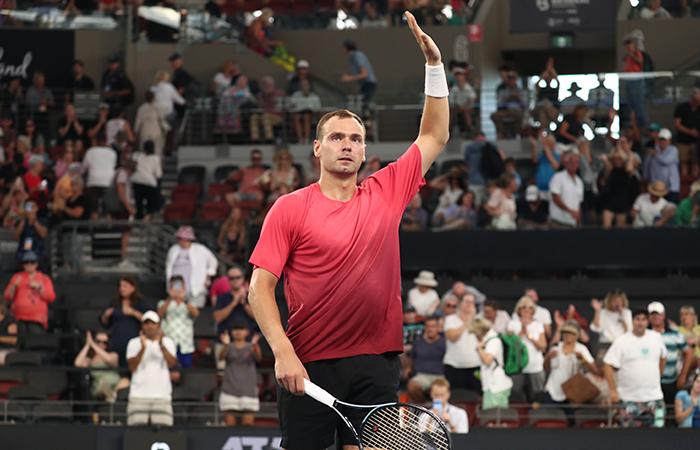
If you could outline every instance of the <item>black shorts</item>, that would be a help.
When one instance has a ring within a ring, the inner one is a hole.
[[[92,187],[87,187],[85,193],[90,205],[91,212],[96,213],[100,213],[100,206],[105,192],[107,188],[105,187],[94,186]]]
[[[380,355],[362,355],[346,358],[316,361],[304,364],[310,379],[340,400],[349,403],[368,405],[398,401],[398,390],[400,379],[400,362],[397,353],[388,353]],[[327,406],[320,403],[308,396],[297,396],[280,387],[278,394],[278,407],[282,437],[281,447],[288,450],[322,450],[334,445],[336,433],[338,437],[338,450],[344,445],[357,445],[355,438],[340,417]],[[357,431],[369,410],[348,409],[340,409],[350,420]]]

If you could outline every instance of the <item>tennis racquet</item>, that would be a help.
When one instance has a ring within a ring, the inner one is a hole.
[[[338,414],[352,432],[358,443],[360,450],[380,449],[385,450],[451,450],[450,434],[441,419],[432,412],[417,405],[396,402],[373,405],[359,405],[342,402],[320,387],[305,378],[305,390],[306,394],[329,407]],[[370,409],[358,432],[347,417],[338,410],[342,406],[351,408]]]

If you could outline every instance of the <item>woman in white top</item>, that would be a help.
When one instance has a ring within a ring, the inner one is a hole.
[[[543,363],[544,359],[543,351],[547,348],[547,343],[544,325],[533,317],[536,305],[530,297],[523,296],[516,305],[515,311],[520,320],[511,319],[507,327],[508,333],[515,334],[521,339],[528,351],[528,364],[523,368],[522,373],[513,375],[512,379],[514,384],[513,390],[523,392],[527,395],[528,402],[535,401],[539,393],[544,391],[545,380],[546,376]]]
[[[492,330],[498,334],[505,334],[507,331],[507,326],[511,318],[507,312],[501,309],[499,302],[495,299],[486,299],[483,308],[483,313],[479,314],[479,316],[487,320],[490,324]]]
[[[510,395],[513,384],[511,378],[506,375],[504,368],[504,351],[503,344],[497,333],[491,326],[488,320],[481,318],[477,318],[472,321],[468,331],[475,335],[479,341],[477,349],[481,361],[480,370],[483,394],[482,409],[501,408],[508,408]]]
[[[174,104],[176,103],[182,105],[186,103],[185,99],[182,97],[174,86],[170,81],[170,75],[168,71],[164,70],[160,70],[155,75],[152,87],[149,89],[154,93],[155,99],[155,103],[161,110],[164,117],[170,122],[172,117],[174,116]]]
[[[445,378],[449,381],[453,388],[469,389],[481,392],[481,384],[475,373],[480,365],[480,359],[476,348],[478,343],[476,336],[468,331],[469,325],[476,315],[476,304],[474,295],[467,293],[462,298],[457,312],[446,317],[444,325],[446,340],[446,349],[443,361],[445,368]]]
[[[583,366],[591,373],[596,374],[598,371],[593,358],[586,346],[578,342],[580,332],[576,322],[569,322],[561,328],[562,341],[555,345],[547,354],[544,361],[544,369],[550,372],[545,388],[549,400],[554,403],[563,403],[567,401],[566,395],[561,385],[580,372]]]
[[[145,217],[148,221],[151,216],[156,210],[159,202],[158,181],[162,176],[162,167],[161,158],[155,152],[155,146],[153,141],[144,142],[143,151],[134,152],[132,159],[138,164],[135,172],[131,178],[136,206],[136,219],[141,219]],[[144,199],[146,203],[146,213],[144,216]]]
[[[595,298],[591,300],[591,305],[595,312],[594,318],[591,324],[590,329],[595,332],[599,333],[599,343],[604,344],[610,344],[618,337],[630,330],[632,325],[632,315],[629,306],[629,302],[625,292],[618,289],[609,292],[602,302]]]
[[[116,137],[119,131],[124,131],[126,134],[129,142],[134,142],[135,140],[130,125],[124,118],[124,111],[119,107],[113,108],[114,114],[113,118],[108,121],[105,126],[106,131],[107,143],[109,147],[117,141]]]
[[[518,190],[518,186],[517,181],[512,173],[506,172],[501,175],[497,181],[498,188],[493,191],[490,196],[488,202],[484,204],[484,208],[492,218],[492,225],[497,229],[516,229],[516,207],[515,194]]]
[[[237,66],[234,61],[228,60],[223,63],[221,67],[221,71],[215,74],[209,88],[209,92],[214,94],[216,97],[220,97],[231,85],[233,77],[236,72]]]
[[[165,140],[164,135],[165,131],[163,127],[164,118],[159,108],[154,103],[155,96],[151,90],[145,92],[145,102],[138,108],[134,127],[134,131],[138,136],[139,145],[142,150],[145,142],[150,141],[154,142],[155,153],[160,156],[163,152]]]

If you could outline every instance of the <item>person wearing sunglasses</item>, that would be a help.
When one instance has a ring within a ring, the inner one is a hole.
[[[119,357],[118,353],[110,350],[109,337],[107,333],[101,331],[96,333],[94,338],[91,331],[86,331],[86,343],[74,360],[74,365],[81,368],[104,369],[117,368],[119,363]],[[116,397],[115,389],[120,379],[119,373],[115,370],[90,370],[90,377],[92,381],[91,388],[91,394],[93,399],[104,401],[113,401]]]

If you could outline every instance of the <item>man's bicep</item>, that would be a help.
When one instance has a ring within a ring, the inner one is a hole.
[[[274,292],[277,283],[279,279],[275,274],[263,268],[259,267],[255,267],[252,274],[251,281],[251,290],[259,291],[260,290],[270,290]]]

